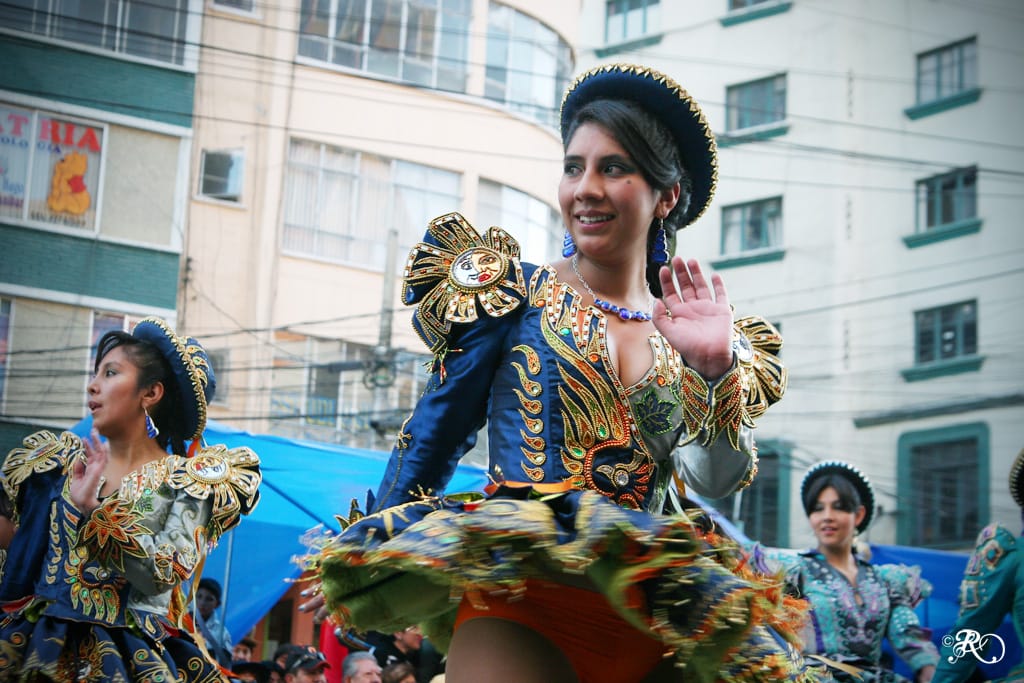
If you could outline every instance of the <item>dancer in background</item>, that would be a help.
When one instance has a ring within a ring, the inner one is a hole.
[[[755,548],[756,564],[767,572],[783,569],[789,591],[811,603],[811,618],[804,636],[803,654],[811,660],[826,663],[837,680],[870,683],[895,683],[906,679],[881,665],[883,639],[888,639],[893,648],[914,672],[916,682],[927,683],[931,680],[938,657],[927,630],[922,628],[913,609],[931,590],[931,585],[920,577],[920,568],[901,565],[874,565],[857,554],[855,541],[858,534],[866,530],[874,517],[875,499],[871,483],[859,469],[845,462],[834,460],[816,464],[804,476],[801,487],[801,499],[817,544],[816,548],[800,553]]]
[[[0,481],[13,502],[19,529],[12,542],[0,594],[5,615],[0,623],[0,680],[65,681],[221,681],[224,675],[183,628],[187,599],[181,583],[191,578],[211,546],[257,504],[261,479],[258,457],[247,448],[198,447],[206,424],[207,404],[215,390],[214,376],[204,349],[195,339],[177,336],[162,320],[151,318],[140,321],[131,334],[117,331],[106,334],[98,344],[94,375],[86,390],[94,427],[87,440],[70,433],[37,432],[6,457]],[[186,453],[185,442],[192,441],[192,454]]]
[[[981,657],[993,664],[1004,656],[1007,648],[992,637],[1007,613],[1011,614],[1018,639],[1024,644],[1024,537],[998,524],[986,526],[979,534],[974,552],[968,562],[960,588],[960,612],[957,621],[943,641],[942,654],[932,683],[963,683],[969,680]],[[1014,502],[1020,507],[1024,521],[1024,449],[1012,463],[1009,478],[1009,489]],[[1024,680],[1024,662],[1018,661],[1002,680],[1007,682]]]

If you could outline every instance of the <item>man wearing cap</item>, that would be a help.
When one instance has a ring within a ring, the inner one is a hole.
[[[330,668],[330,664],[326,660],[325,655],[311,646],[297,650],[290,654],[286,663],[285,683],[326,683],[325,669]]]
[[[216,609],[221,605],[222,595],[221,585],[213,578],[202,578],[198,584],[195,597],[196,607],[195,620],[197,628],[202,635],[206,642],[207,649],[217,660],[220,665],[227,667],[231,662],[231,638],[226,628],[216,613]]]
[[[1018,639],[1024,641],[1024,538],[999,524],[992,524],[981,530],[976,543],[976,548],[968,562],[960,588],[960,613],[957,621],[944,639],[939,663],[932,683],[960,683],[970,678],[980,660],[994,664],[1001,660],[1007,648],[993,636],[1007,612],[1011,613]],[[1024,522],[1024,449],[1017,456],[1010,470],[1009,486],[1012,498],[1021,509]],[[1016,662],[1003,681],[1024,681],[1024,662]]]

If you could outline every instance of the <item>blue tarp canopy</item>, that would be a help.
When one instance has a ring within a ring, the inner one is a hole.
[[[307,531],[318,526],[337,532],[340,526],[333,515],[346,515],[354,498],[363,509],[367,492],[376,489],[383,475],[389,453],[243,432],[210,420],[205,431],[206,443],[249,447],[260,456],[263,480],[259,505],[236,528],[222,537],[217,548],[208,556],[202,574],[219,581],[224,589],[223,610],[228,630],[236,640],[249,631],[271,608],[302,572],[293,559],[306,551],[300,539]],[[461,464],[448,487],[448,491],[479,491],[487,484],[485,469]],[[91,427],[91,417],[72,428],[75,433],[85,436]]]

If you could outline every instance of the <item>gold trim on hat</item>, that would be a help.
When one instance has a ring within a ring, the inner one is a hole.
[[[161,329],[174,345],[180,360],[188,373],[197,407],[197,420],[195,431],[188,438],[192,440],[200,438],[205,428],[207,417],[207,403],[205,389],[209,383],[209,363],[205,355],[205,350],[193,339],[178,336],[162,319],[153,317],[141,319],[137,325],[146,322],[152,323]]]

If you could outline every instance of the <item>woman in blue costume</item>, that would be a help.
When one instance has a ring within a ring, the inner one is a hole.
[[[707,209],[717,181],[716,145],[703,114],[689,94],[665,75],[634,65],[608,65],[577,78],[562,103],[561,126],[566,159],[558,196],[567,233],[563,260],[540,266],[520,262],[518,245],[508,233],[494,226],[481,236],[457,213],[437,218],[411,254],[405,272],[405,302],[417,305],[413,326],[434,354],[430,383],[399,432],[385,476],[365,515],[354,509],[343,531],[311,557],[329,607],[350,628],[393,631],[418,622],[435,643],[448,649],[447,681],[757,681],[810,680],[796,651],[771,627],[788,623],[778,584],[749,573],[734,545],[719,537],[701,514],[662,516],[667,489],[679,479],[702,493],[718,497],[748,483],[757,471],[752,431],[755,419],[784,392],[785,371],[772,354],[782,345],[776,330],[759,318],[735,321],[720,277],[707,278],[696,261],[670,260],[676,230],[694,222]],[[459,459],[487,424],[490,485],[485,496],[444,492]]]
[[[803,637],[803,653],[809,660],[826,662],[836,680],[872,683],[895,683],[907,680],[881,665],[883,639],[887,638],[894,649],[915,673],[915,681],[926,683],[931,680],[938,657],[927,631],[921,627],[913,608],[932,591],[930,584],[921,578],[919,568],[902,565],[874,565],[856,553],[855,537],[868,528],[874,516],[875,500],[872,484],[859,469],[845,462],[832,460],[816,464],[805,474],[801,487],[801,499],[810,524],[818,542],[816,548],[800,553],[757,549],[755,563],[765,571],[783,569],[788,590],[811,603],[811,618]]]
[[[1024,535],[1014,533],[1004,526],[994,523],[984,528],[978,536],[975,549],[967,565],[960,588],[960,611],[957,621],[943,640],[942,655],[932,683],[962,683],[968,680],[980,660],[994,665],[1006,655],[1006,644],[992,636],[1009,612],[1018,638],[1024,644]],[[1011,496],[1024,514],[1024,449],[1017,456],[1010,469],[1009,484]],[[1024,681],[1024,662],[1017,661],[1001,682]]]
[[[196,340],[177,336],[162,320],[151,318],[140,321],[131,333],[109,332],[98,343],[94,376],[88,386],[88,400],[94,431],[85,441],[71,433],[37,432],[6,457],[0,481],[13,502],[19,529],[13,538],[0,592],[4,613],[0,626],[0,681],[223,681],[227,679],[184,628],[187,601],[182,585],[199,570],[209,548],[257,504],[260,479],[259,458],[247,448],[198,447],[205,427],[207,404],[214,392],[214,375],[205,352]],[[186,456],[185,440],[192,440],[193,454]]]

